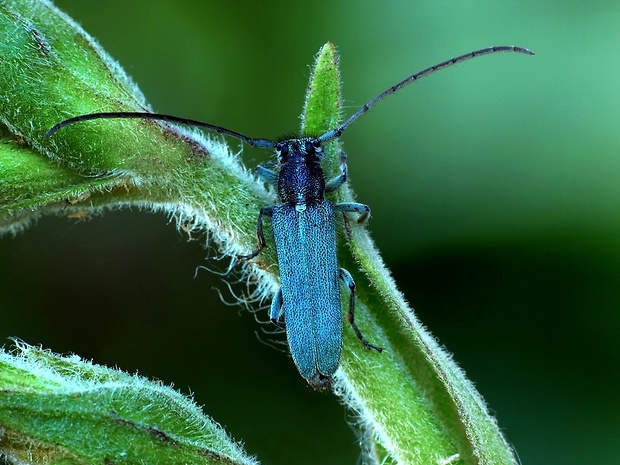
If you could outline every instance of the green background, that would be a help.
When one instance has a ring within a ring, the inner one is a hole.
[[[353,185],[359,200],[370,205],[374,214],[368,226],[403,292],[427,327],[451,352],[480,390],[525,465],[620,463],[620,404],[618,397],[620,358],[620,159],[618,155],[620,6],[617,2],[377,2],[355,1],[315,2],[117,1],[55,2],[85,27],[139,84],[155,110],[219,124],[254,137],[270,138],[297,130],[312,57],[328,39],[339,47],[347,115],[378,93],[413,72],[462,53],[492,45],[521,45],[536,51],[537,57],[504,54],[477,59],[424,79],[382,103],[348,129],[343,137]],[[12,336],[62,352],[74,352],[98,362],[155,377],[195,395],[196,401],[265,464],[355,464],[360,455],[352,419],[333,396],[310,392],[283,350],[270,347],[267,320],[264,308],[254,315],[238,306],[223,306],[220,300],[235,301],[221,276],[197,268],[225,271],[228,263],[198,241],[188,242],[165,217],[126,210],[85,221],[47,217],[19,237],[0,240],[0,311],[0,339]],[[245,150],[243,158],[251,167],[267,159],[261,151]],[[243,283],[232,290],[243,294]]]

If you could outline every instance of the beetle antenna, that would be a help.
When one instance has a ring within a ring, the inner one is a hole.
[[[516,46],[493,46],[468,53],[445,61],[425,69],[408,77],[391,87],[368,102],[364,105],[341,125],[322,134],[317,140],[323,142],[340,137],[346,128],[380,101],[404,87],[410,83],[443,69],[474,58],[485,55],[498,52],[515,52],[530,55],[536,55],[531,50]]]
[[[267,139],[254,139],[239,133],[222,127],[199,121],[170,115],[145,112],[101,112],[81,115],[67,119],[58,123],[48,130],[44,137],[48,138],[61,129],[67,126],[83,121],[99,119],[116,119],[120,118],[131,119],[145,119],[163,121],[184,125],[204,128],[215,132],[221,134],[235,138],[255,148],[273,148],[277,143]]]

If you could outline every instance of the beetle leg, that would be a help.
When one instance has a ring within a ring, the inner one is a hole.
[[[341,150],[340,155],[340,169],[341,173],[328,181],[325,186],[325,192],[332,192],[338,189],[341,185],[345,183],[348,177],[347,156],[345,152]]]
[[[247,255],[241,255],[238,257],[245,260],[249,260],[255,257],[266,247],[266,243],[263,231],[263,216],[271,217],[273,214],[274,206],[267,206],[261,208],[259,212],[257,223],[257,229],[258,247],[251,253]]]
[[[278,173],[270,168],[270,166],[266,165],[258,165],[256,169],[256,174],[262,179],[266,182],[270,184],[277,184],[278,177]]]
[[[283,298],[282,291],[280,288],[272,300],[270,311],[270,319],[273,324],[277,326],[283,326]]]
[[[358,222],[360,224],[365,225],[370,217],[370,209],[367,205],[355,202],[349,202],[345,203],[334,204],[334,210],[337,211],[359,213],[360,215]]]
[[[359,329],[355,322],[354,314],[355,310],[355,293],[356,285],[350,273],[343,268],[339,268],[339,276],[348,288],[350,292],[349,307],[347,314],[347,320],[350,324],[358,338],[366,349],[372,349],[382,353],[383,349],[368,342]]]

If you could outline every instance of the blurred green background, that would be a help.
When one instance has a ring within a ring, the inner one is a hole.
[[[506,54],[480,58],[426,78],[380,104],[345,133],[351,179],[359,199],[374,211],[369,227],[399,285],[429,330],[450,350],[483,395],[525,465],[620,464],[620,346],[620,163],[619,150],[620,4],[616,2],[538,1],[384,2],[350,1],[320,2],[244,2],[131,0],[98,2],[62,0],[55,2],[85,27],[132,75],[156,110],[211,122],[257,137],[271,138],[297,129],[312,57],[327,40],[339,46],[347,115],[381,91],[411,73],[461,53],[491,45],[521,45],[535,50],[537,57]],[[1,341],[12,335],[60,352],[71,352],[172,383],[184,392],[193,392],[198,403],[265,464],[356,464],[360,452],[351,418],[333,396],[310,392],[286,354],[262,343],[270,339],[249,311],[221,304],[217,289],[233,300],[221,277],[195,268],[225,269],[228,262],[216,261],[217,252],[185,239],[164,216],[125,210],[82,222],[66,218],[45,218],[21,235],[0,240]],[[266,159],[263,153],[245,149],[244,159],[251,167]],[[255,316],[266,321],[266,310]]]

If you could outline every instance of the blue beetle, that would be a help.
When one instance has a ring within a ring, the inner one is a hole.
[[[106,118],[133,118],[157,120],[204,128],[242,141],[255,148],[274,149],[277,155],[276,169],[262,164],[257,169],[258,176],[277,187],[280,204],[264,207],[260,210],[257,223],[258,249],[242,258],[250,260],[268,245],[263,234],[263,217],[270,217],[279,264],[281,287],[274,298],[271,306],[270,317],[274,324],[284,320],[290,351],[299,372],[313,388],[322,389],[329,387],[340,362],[343,331],[340,286],[339,280],[343,281],[350,292],[347,319],[364,347],[381,352],[381,348],[371,344],[366,340],[355,323],[355,284],[350,273],[337,265],[335,212],[350,212],[360,214],[362,223],[370,214],[369,206],[358,203],[332,204],[323,194],[335,191],[347,180],[346,155],[341,151],[340,174],[326,182],[321,164],[323,143],[340,137],[347,127],[381,100],[412,82],[442,69],[482,55],[498,52],[516,52],[534,56],[530,50],[514,46],[494,46],[468,53],[448,60],[409,76],[369,101],[343,123],[317,137],[290,138],[279,141],[252,138],[216,125],[170,115],[139,112],[113,112],[82,115],[65,120],[52,127],[44,137],[49,137],[61,128],[82,121]]]
[[[260,210],[257,226],[259,248],[246,258],[252,258],[266,246],[262,228],[262,220],[264,216],[270,217],[279,265],[281,286],[272,303],[270,317],[275,324],[283,317],[291,354],[300,373],[310,385],[317,389],[329,386],[331,377],[338,367],[342,348],[342,318],[340,285],[339,280],[343,281],[350,291],[347,319],[366,348],[382,351],[365,339],[354,321],[355,299],[355,284],[348,270],[338,267],[336,245],[336,226],[335,215],[336,211],[361,213],[363,220],[370,214],[369,206],[358,203],[346,203],[334,204],[324,198],[324,193],[334,191],[347,180],[346,155],[341,151],[341,174],[326,183],[321,165],[322,153],[321,140],[312,138],[282,140],[275,145],[279,169],[276,173],[262,165],[257,172],[266,181],[277,184],[277,190],[281,203],[273,206],[264,207]]]

